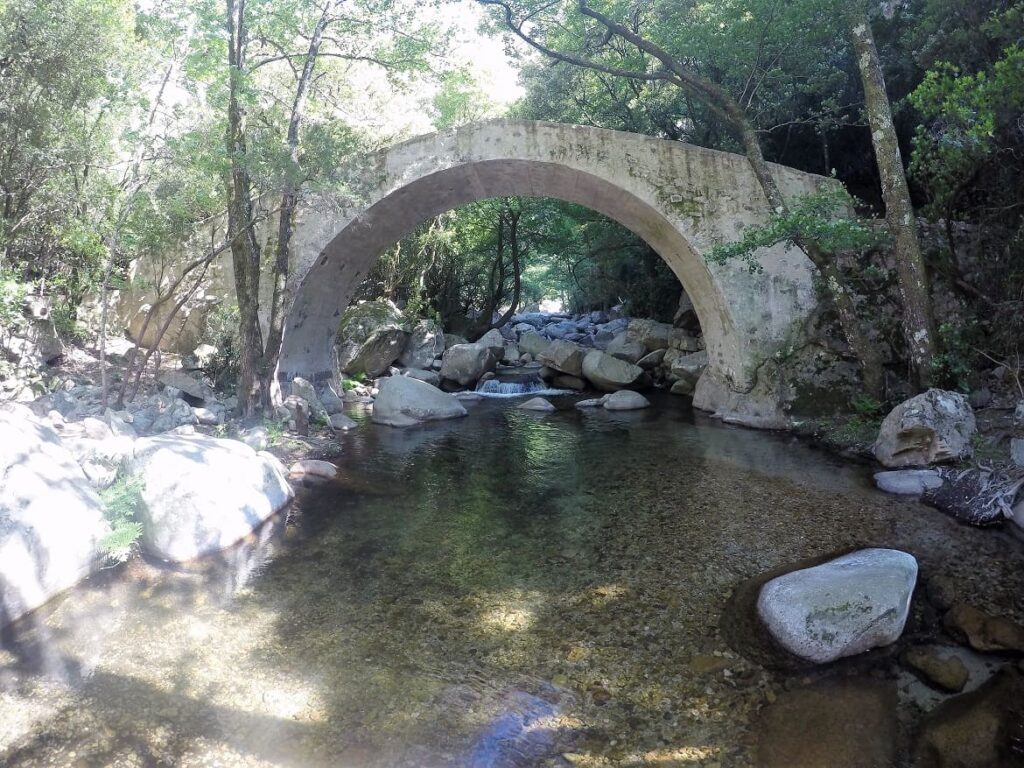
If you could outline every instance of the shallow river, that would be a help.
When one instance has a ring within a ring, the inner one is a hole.
[[[753,766],[754,723],[758,710],[801,677],[761,668],[728,648],[718,625],[729,592],[741,581],[791,561],[860,545],[897,546],[918,556],[923,578],[943,573],[971,590],[974,603],[1021,619],[1024,567],[1021,545],[1000,533],[966,528],[925,507],[872,491],[867,469],[842,463],[789,437],[733,428],[694,416],[681,399],[657,398],[655,408],[634,413],[578,412],[567,399],[558,414],[538,415],[516,410],[508,400],[469,404],[470,418],[406,432],[365,423],[344,439],[340,482],[302,489],[290,513],[218,560],[178,572],[144,562],[93,579],[4,636],[0,653],[0,764],[76,766],[534,766]]]

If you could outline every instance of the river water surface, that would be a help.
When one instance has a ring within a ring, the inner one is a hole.
[[[1024,567],[1020,545],[999,533],[962,527],[933,510],[871,490],[868,469],[839,462],[786,436],[732,428],[693,415],[682,399],[665,397],[643,412],[577,411],[568,398],[554,415],[525,413],[506,400],[468,403],[469,418],[406,431],[363,423],[343,440],[340,481],[302,489],[287,518],[274,521],[241,547],[184,571],[144,562],[94,578],[2,636],[0,651],[0,764],[34,766],[469,766],[752,766],[756,712],[794,681],[793,674],[765,669],[729,649],[718,626],[726,599],[739,582],[789,562],[855,546],[896,546],[917,555],[923,577],[940,574],[974,587],[978,605],[1021,619]]]

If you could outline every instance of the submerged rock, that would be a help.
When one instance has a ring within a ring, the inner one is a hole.
[[[915,751],[915,768],[1021,768],[1024,764],[1024,675],[1019,668],[1006,667],[975,691],[957,696],[939,705],[924,719]]]
[[[400,376],[387,378],[381,381],[379,391],[373,406],[371,417],[373,422],[396,427],[405,427],[418,425],[426,422],[461,417],[467,415],[466,410],[456,398],[425,382],[408,377]]]
[[[903,656],[904,663],[914,671],[925,682],[944,691],[961,692],[971,676],[963,661],[948,649],[936,647],[916,647],[906,651]]]
[[[920,466],[969,458],[973,453],[971,440],[976,430],[975,416],[966,397],[959,393],[936,389],[931,389],[896,406],[883,420],[874,448],[875,458],[886,467]]]
[[[993,616],[973,606],[961,602],[954,604],[944,617],[943,624],[946,630],[958,641],[966,642],[973,649],[984,652],[1014,651],[1024,653],[1024,627],[1006,618]]]
[[[346,431],[356,427],[358,423],[343,413],[338,412],[331,415],[329,421],[331,428],[337,431]]]
[[[899,495],[920,496],[928,490],[936,489],[942,485],[943,480],[938,471],[930,469],[908,469],[878,472],[873,476],[876,487],[887,493]]]
[[[557,410],[555,406],[547,400],[541,397],[535,397],[522,403],[518,407],[519,409],[526,410],[544,412],[553,412]]]
[[[874,680],[832,679],[783,693],[761,713],[757,725],[757,765],[761,768],[887,768],[894,765],[897,757],[897,690],[893,683]]]
[[[647,398],[637,392],[629,390],[619,390],[603,398],[603,407],[607,410],[617,411],[628,410],[634,410],[646,408],[651,405]]]
[[[607,395],[600,398],[591,398],[578,401],[574,406],[579,409],[597,408],[603,406]]]
[[[143,527],[143,546],[158,557],[172,561],[185,561],[226,548],[250,533],[292,499],[293,494],[279,462],[268,454],[256,452],[243,442],[201,436],[162,435],[137,441],[134,456],[129,465],[130,473],[142,479],[141,501],[137,515]]]
[[[910,600],[917,578],[917,562],[913,556],[897,550],[872,548],[857,551],[811,568],[791,572],[767,582],[760,592],[757,605],[758,615],[776,642],[792,654],[815,663],[825,663],[895,642],[902,632],[909,613]]]
[[[59,593],[73,586],[99,566],[102,557],[100,543],[109,532],[102,502],[71,453],[63,446],[56,432],[25,407],[13,404],[0,405],[0,570],[0,627],[37,608]]]
[[[334,479],[338,473],[337,467],[333,464],[327,461],[311,459],[303,459],[292,464],[289,470],[289,475],[296,478],[309,477],[313,477],[325,479]]]

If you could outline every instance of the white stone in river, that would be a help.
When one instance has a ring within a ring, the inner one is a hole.
[[[757,604],[758,615],[776,641],[784,648],[795,655],[816,663],[824,663],[893,643],[902,632],[909,613],[910,599],[916,583],[918,569],[916,558],[899,550],[872,548],[853,552],[815,567],[795,571],[771,580],[762,587]]]
[[[650,406],[650,402],[640,393],[628,390],[621,390],[608,395],[604,398],[603,407],[607,410],[633,410],[646,408]]]
[[[943,480],[938,471],[931,469],[907,469],[878,472],[874,476],[875,485],[881,490],[887,493],[899,495],[920,496],[927,490],[937,489],[943,484]]]
[[[290,476],[295,477],[303,477],[307,476],[328,479],[332,479],[336,477],[338,472],[337,467],[330,462],[322,460],[310,459],[304,459],[294,463],[289,469]]]

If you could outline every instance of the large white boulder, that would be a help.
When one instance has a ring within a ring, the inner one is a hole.
[[[824,663],[893,643],[902,632],[909,613],[910,601],[916,582],[918,570],[916,558],[899,550],[871,548],[850,553],[815,567],[794,571],[769,581],[762,587],[757,604],[758,615],[776,641],[794,655],[816,663]]]
[[[582,374],[582,365],[586,350],[575,342],[558,339],[553,341],[547,348],[538,354],[537,361],[548,367],[566,375],[578,377]]]
[[[373,407],[371,418],[373,422],[396,427],[414,426],[426,422],[461,417],[468,414],[458,399],[425,382],[410,377],[396,376],[382,380]]]
[[[168,561],[185,561],[226,548],[246,536],[293,498],[293,493],[280,463],[269,454],[257,452],[243,442],[196,435],[161,435],[137,440],[129,471],[142,479],[141,502],[137,514],[143,526],[143,543],[147,550]]]
[[[38,607],[90,574],[102,561],[100,542],[110,531],[103,514],[103,504],[69,451],[64,448],[56,432],[24,406],[0,404],[0,573],[0,626]]]
[[[883,465],[889,467],[919,466],[968,458],[973,455],[972,439],[976,429],[975,416],[966,396],[960,393],[930,388],[925,392],[907,400],[895,407],[884,419],[874,446],[875,457]]]
[[[582,368],[583,377],[600,390],[611,392],[635,387],[645,380],[645,374],[643,370],[635,365],[598,350],[592,350],[584,356]]]
[[[443,356],[440,374],[442,378],[455,382],[463,387],[475,383],[483,374],[495,370],[497,358],[489,346],[485,344],[458,344],[446,350]]]

